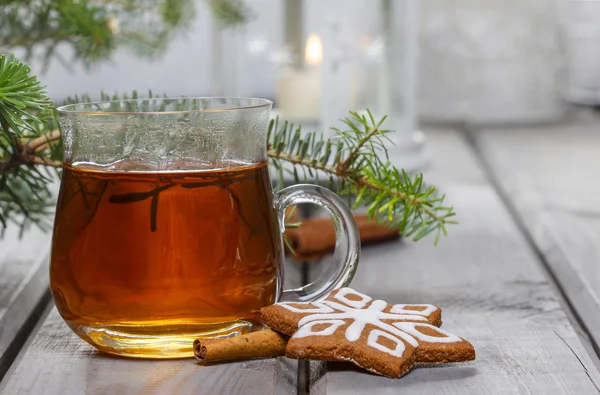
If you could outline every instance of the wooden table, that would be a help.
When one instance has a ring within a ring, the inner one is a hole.
[[[117,358],[98,353],[69,330],[52,307],[47,288],[48,235],[35,232],[20,242],[10,233],[0,244],[0,394],[365,394],[584,394],[600,392],[598,348],[600,337],[600,186],[596,172],[600,172],[600,117],[584,111],[567,124],[543,127],[478,129],[474,127],[426,127],[429,154],[435,159],[426,179],[442,187],[459,214],[460,225],[449,228],[451,234],[436,247],[427,239],[417,243],[396,241],[363,249],[361,262],[352,286],[365,293],[396,303],[435,303],[444,309],[444,328],[470,340],[478,350],[476,362],[417,369],[402,379],[394,380],[368,374],[347,364],[306,362],[280,358],[200,367],[192,360],[148,361]],[[326,261],[307,265],[288,261],[287,281],[293,286],[317,276]]]

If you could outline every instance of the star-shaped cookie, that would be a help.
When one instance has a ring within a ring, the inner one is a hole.
[[[390,377],[399,377],[407,373],[415,363],[439,363],[475,360],[475,351],[472,345],[465,340],[441,329],[441,310],[436,306],[424,304],[420,305],[390,304],[382,300],[375,300],[350,288],[342,288],[334,292],[321,302],[301,303],[279,303],[261,309],[263,323],[275,330],[291,336],[286,349],[286,356],[293,358],[335,361],[350,361],[361,367],[378,374]]]

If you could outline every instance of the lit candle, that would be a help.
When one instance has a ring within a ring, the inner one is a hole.
[[[303,70],[286,69],[283,73],[279,81],[277,91],[277,104],[279,111],[284,118],[295,121],[317,121],[320,115],[321,105],[321,65],[323,58],[323,49],[320,37],[315,34],[311,34],[308,38],[305,49],[305,66]]]

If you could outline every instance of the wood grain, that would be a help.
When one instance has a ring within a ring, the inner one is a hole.
[[[45,306],[49,303],[50,297],[48,289],[48,256],[50,235],[34,227],[26,233],[20,239],[16,227],[7,229],[3,237],[0,241],[0,379],[3,377],[27,337],[40,317]]]
[[[453,131],[435,130],[428,133],[428,147],[436,161],[426,180],[440,185],[459,214],[460,225],[451,227],[449,236],[435,248],[429,239],[416,243],[398,241],[365,248],[353,286],[362,291],[391,302],[440,304],[444,311],[444,328],[473,342],[479,355],[476,362],[419,368],[400,380],[391,380],[366,373],[346,364],[327,364],[311,363],[307,376],[312,394],[480,394],[484,393],[573,394],[598,393],[599,374],[583,347],[538,256],[519,230],[491,184],[487,175],[459,133]],[[284,358],[201,367],[191,360],[145,361],[117,358],[101,354],[75,336],[64,324],[53,309],[49,316],[0,384],[0,394],[161,394],[165,393],[202,394],[282,394],[295,393],[298,387],[298,362]],[[586,279],[592,289],[595,283],[594,261],[599,239],[600,223],[593,214],[597,205],[584,195],[576,206],[586,210],[554,210],[551,220],[568,229],[561,236],[568,247],[555,244],[548,246],[550,252],[558,251],[588,271],[566,270],[581,282]],[[286,267],[289,286],[298,286],[303,272],[295,263]],[[496,152],[523,143],[517,139],[503,146],[491,141],[486,155],[502,156]],[[553,209],[561,202],[570,202],[569,193],[554,189]],[[312,265],[310,278],[318,276],[323,265]],[[498,173],[510,170],[511,166],[502,161]],[[594,301],[594,294],[589,290],[581,293]],[[539,219],[552,212],[539,211]],[[591,264],[581,263],[591,256]],[[528,178],[522,178],[521,188]]]
[[[99,394],[227,394],[291,394],[297,391],[298,361],[285,358],[279,358],[228,363],[211,366],[199,366],[193,358],[163,361],[139,360],[115,357],[98,352],[74,334],[66,325],[53,306],[51,312],[20,357],[0,383],[0,394],[94,395]],[[286,266],[286,288],[300,285],[302,269],[298,263],[289,262]]]
[[[540,128],[498,129],[484,130],[476,134],[476,145],[480,150],[485,162],[490,168],[501,190],[535,244],[565,293],[592,339],[597,352],[600,341],[600,184],[597,180],[600,167],[600,135],[598,131],[600,120],[595,113],[584,111],[577,114],[570,124]]]
[[[272,393],[277,386],[285,386],[295,391],[295,375],[294,364],[289,364],[284,360],[281,365],[278,359],[258,360],[208,366],[200,366],[192,359],[161,361],[136,360],[109,356],[98,352],[79,338],[68,329],[54,308],[50,315],[16,367],[10,371],[3,384],[2,393],[12,394],[188,394],[262,394],[267,390]]]
[[[453,133],[441,136],[437,132],[428,134],[430,143],[439,138],[454,140],[452,154],[461,158],[453,161],[443,145],[429,144],[438,160],[428,179],[441,185],[458,213],[460,225],[449,228],[450,235],[435,248],[430,240],[413,243],[405,241],[389,243],[363,249],[360,265],[352,286],[375,297],[397,303],[434,303],[443,308],[443,328],[472,342],[477,350],[477,359],[474,363],[452,364],[416,369],[402,379],[391,380],[360,371],[347,364],[328,364],[324,375],[317,364],[311,368],[312,394],[458,394],[507,393],[547,394],[551,393],[578,394],[599,393],[600,376],[586,353],[534,251],[523,237],[496,193],[484,176],[479,165],[460,136]]]

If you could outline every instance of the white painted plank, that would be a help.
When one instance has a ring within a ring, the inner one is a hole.
[[[592,337],[596,345],[600,342],[600,184],[597,180],[600,167],[600,122],[596,114],[584,111],[579,113],[570,124],[542,128],[496,129],[485,130],[478,134],[476,142],[504,194],[521,219],[523,224],[529,233]]]
[[[507,393],[546,394],[550,393],[579,394],[597,393],[600,376],[583,347],[536,255],[523,237],[496,193],[481,174],[478,164],[457,134],[442,135],[457,140],[449,145],[435,143],[439,133],[429,134],[430,145],[438,162],[434,164],[430,180],[441,184],[458,213],[460,224],[449,228],[450,235],[435,248],[429,239],[414,244],[406,241],[389,243],[363,249],[360,265],[352,286],[375,297],[397,303],[434,303],[443,308],[444,329],[470,340],[477,350],[476,362],[419,368],[400,379],[392,380],[365,373],[346,364],[328,364],[326,373],[319,376],[317,367],[313,365],[312,392],[316,394],[458,394]],[[459,152],[460,161],[447,156],[448,152]],[[455,150],[445,151],[452,145],[456,146]]]
[[[19,362],[9,373],[0,387],[2,394],[139,394],[260,394],[275,391],[276,386],[285,386],[290,392],[295,391],[296,372],[294,362],[290,363],[283,357],[281,362],[277,359],[258,360],[201,367],[192,359],[157,361],[120,358],[97,352],[68,329],[54,307],[48,318]]]
[[[42,312],[45,304],[49,303],[48,278],[48,257],[50,238],[50,234],[42,232],[38,228],[33,228],[28,231],[20,239],[16,226],[5,230],[4,237],[0,239],[0,378],[4,375],[20,348],[22,343],[29,333]]]
[[[279,358],[228,363],[211,366],[199,366],[194,359],[166,360],[159,361],[130,359],[111,356],[97,351],[74,334],[65,324],[53,306],[51,312],[0,384],[0,394],[40,394],[55,395],[84,394],[88,395],[103,394],[227,394],[291,394],[297,391],[297,361],[285,358]],[[297,263],[289,262],[286,266],[286,286],[294,287],[299,285],[302,267]]]

